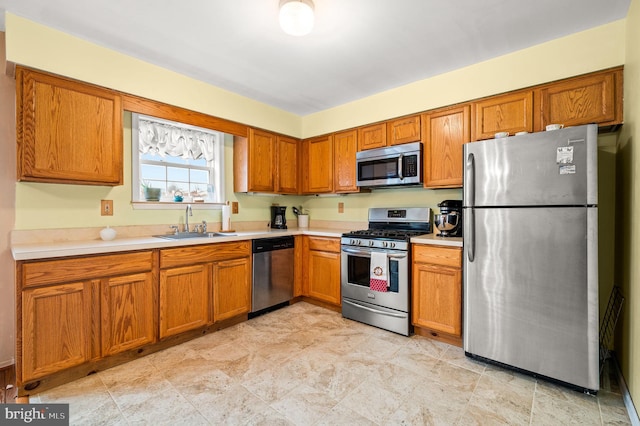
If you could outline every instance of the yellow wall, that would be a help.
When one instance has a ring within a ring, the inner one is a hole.
[[[453,104],[568,77],[624,64],[624,19],[615,22],[552,41],[427,79],[408,84],[402,87],[379,93],[369,97],[303,117],[302,131],[305,137],[348,128],[381,120]]]
[[[622,287],[623,294],[626,298],[621,319],[622,324],[618,329],[619,333],[616,337],[616,354],[621,363],[623,374],[635,403],[636,409],[640,409],[640,271],[640,228],[638,224],[640,207],[640,156],[637,144],[640,140],[640,122],[638,116],[640,112],[640,0],[632,0],[626,21],[626,53],[624,79],[625,122],[618,140],[617,171],[616,263],[616,283]]]

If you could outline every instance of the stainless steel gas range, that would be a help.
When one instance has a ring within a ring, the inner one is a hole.
[[[341,277],[342,311],[343,317],[355,320],[407,336],[411,333],[410,300],[411,284],[410,237],[431,233],[431,210],[427,208],[417,208],[371,208],[368,215],[369,229],[343,233],[341,240]]]

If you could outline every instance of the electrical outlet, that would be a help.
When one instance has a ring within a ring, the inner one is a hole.
[[[232,214],[238,214],[239,212],[239,207],[238,202],[235,201],[231,203],[231,206]]]
[[[112,216],[113,214],[113,200],[101,200],[101,215],[104,216]]]
[[[338,213],[344,213],[344,204],[343,202],[339,202],[338,205]]]

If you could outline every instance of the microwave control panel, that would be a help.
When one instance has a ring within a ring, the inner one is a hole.
[[[418,174],[418,155],[409,155],[403,157],[403,177],[416,177]]]

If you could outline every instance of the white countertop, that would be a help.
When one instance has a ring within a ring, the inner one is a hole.
[[[11,248],[14,260],[27,260],[42,259],[118,252],[186,246],[234,241],[290,235],[307,235],[333,237],[340,237],[345,230],[321,228],[294,228],[296,229],[237,232],[232,236],[223,236],[181,239],[175,240],[153,237],[117,238],[110,241],[97,240],[24,244],[14,244]]]
[[[448,246],[459,247],[463,247],[463,237],[442,237],[437,234],[433,233],[431,234],[426,234],[411,238],[411,243],[418,244],[427,244]]]
[[[175,247],[237,241],[288,235],[307,235],[339,238],[346,231],[342,229],[321,228],[296,228],[284,230],[247,231],[234,233],[237,235],[181,239],[177,240],[165,239],[151,236],[145,237],[119,238],[109,241],[104,241],[100,239],[81,241],[34,243],[30,244],[17,244],[12,246],[12,252],[14,260],[31,260],[121,252]],[[428,244],[461,247],[463,239],[458,237],[440,237],[436,234],[426,234],[411,238],[411,243],[420,244]]]

